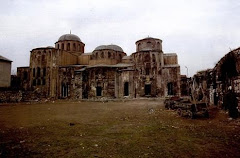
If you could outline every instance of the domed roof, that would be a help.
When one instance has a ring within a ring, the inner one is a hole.
[[[65,34],[61,36],[58,40],[59,41],[77,41],[82,42],[80,38],[76,35],[72,34]]]
[[[97,47],[96,46],[95,50],[99,50],[108,49],[121,52],[124,52],[122,48],[120,46],[114,45],[101,45]]]

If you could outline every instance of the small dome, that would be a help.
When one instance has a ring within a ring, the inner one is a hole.
[[[116,51],[123,52],[123,50],[120,46],[114,45],[101,45],[97,47],[96,46],[95,50],[101,50],[108,49]]]
[[[76,35],[72,34],[64,34],[66,35],[62,35],[58,40],[59,41],[77,41],[82,42],[80,38]]]

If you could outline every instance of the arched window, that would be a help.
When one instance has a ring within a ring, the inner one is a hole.
[[[138,46],[137,50],[139,51],[141,48],[141,43],[139,43]]]
[[[35,68],[33,68],[33,77],[35,77]]]
[[[45,85],[46,84],[46,80],[44,78],[42,81],[42,85]]]
[[[104,52],[101,53],[101,58],[104,58]]]
[[[45,55],[42,55],[42,62],[46,61],[45,60]]]
[[[152,62],[156,62],[155,54],[152,54]]]
[[[96,59],[98,59],[98,51],[96,54]]]
[[[57,44],[57,49],[59,49],[59,44]]]
[[[81,47],[79,43],[78,47],[78,51],[81,51]]]
[[[68,43],[67,46],[67,50],[70,51],[70,43]]]
[[[28,79],[28,74],[25,70],[24,73],[23,79],[26,80]]]
[[[111,58],[111,54],[112,53],[108,52],[108,58]]]
[[[64,43],[62,43],[61,49],[64,50]]]
[[[113,53],[113,59],[115,59],[115,53]]]
[[[76,51],[76,44],[74,42],[73,47],[73,51]]]
[[[40,67],[37,67],[37,77],[40,77]]]
[[[46,74],[46,68],[43,68],[43,75],[45,78]]]
[[[38,79],[37,81],[37,85],[41,85],[41,79]]]
[[[161,43],[157,42],[157,49],[160,49],[160,44]]]
[[[36,86],[36,79],[34,79],[33,82],[33,86]]]

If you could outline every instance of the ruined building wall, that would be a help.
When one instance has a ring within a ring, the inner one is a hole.
[[[21,81],[19,87],[20,85],[21,89],[26,90],[30,90],[31,88],[30,75],[31,71],[30,73],[30,68],[28,67],[18,67],[17,70],[17,75],[19,80]]]

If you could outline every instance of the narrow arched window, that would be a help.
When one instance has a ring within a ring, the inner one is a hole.
[[[35,68],[33,68],[33,77],[35,77]]]
[[[160,49],[160,44],[161,43],[157,42],[157,49]]]
[[[70,43],[68,43],[67,46],[67,50],[70,51]]]
[[[74,42],[73,47],[73,51],[76,51],[76,44]]]
[[[64,43],[62,43],[61,49],[64,50]]]
[[[155,54],[152,54],[152,62],[156,62]]]
[[[108,58],[111,58],[111,54],[112,53],[108,52]]]
[[[104,52],[101,53],[101,58],[104,58]]]
[[[43,68],[43,75],[45,78],[46,74],[46,68]]]
[[[45,55],[42,55],[42,62],[46,61],[45,60]]]
[[[37,77],[40,77],[40,67],[37,67]]]
[[[141,48],[141,43],[139,43],[138,46],[137,50],[139,51]]]

